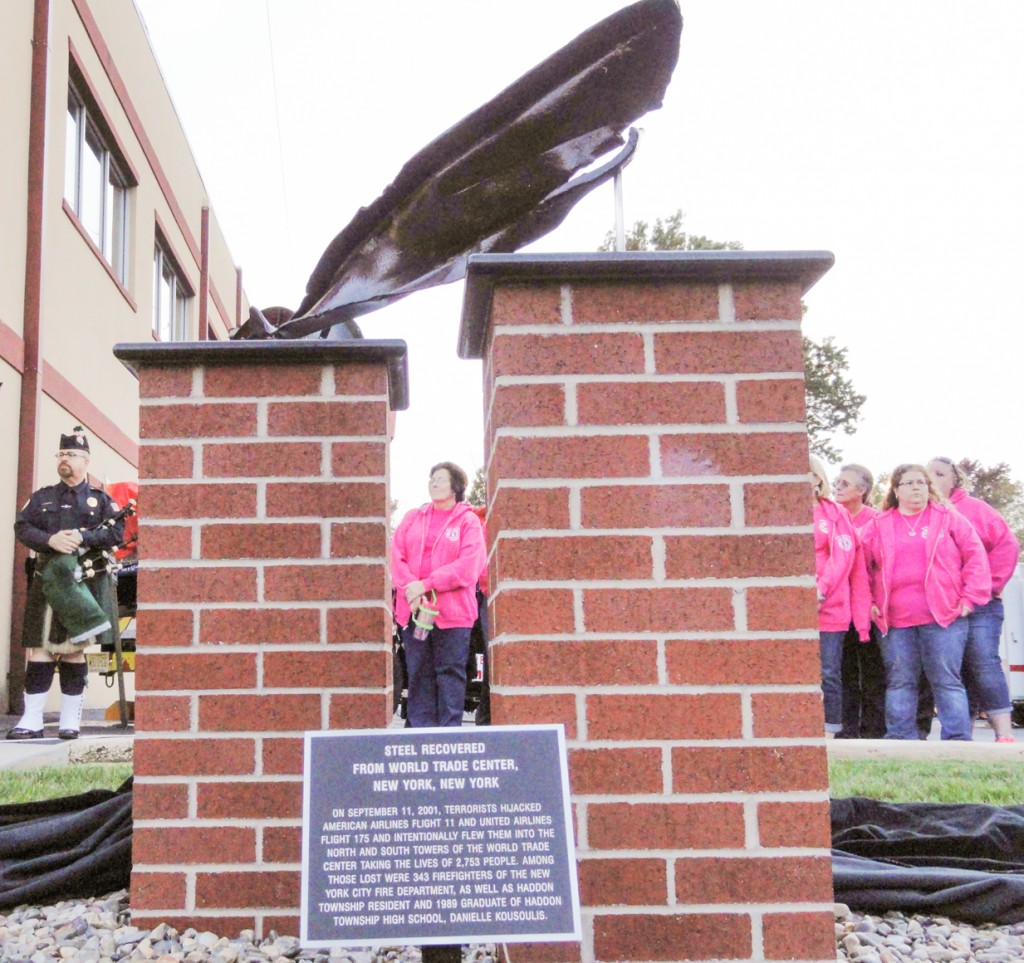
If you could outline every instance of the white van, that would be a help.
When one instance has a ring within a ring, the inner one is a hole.
[[[1013,710],[1013,721],[1016,726],[1024,728],[1024,564],[1020,564],[1002,592],[1005,614],[1001,639],[1001,658],[1005,669],[1008,673],[1009,688]]]

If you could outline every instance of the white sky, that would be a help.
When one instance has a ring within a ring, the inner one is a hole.
[[[848,348],[853,381],[868,398],[858,434],[838,439],[845,456],[879,472],[938,454],[1007,463],[1024,477],[1024,434],[1016,424],[1020,404],[1024,179],[1024,4],[1013,0],[857,0],[681,0],[684,26],[680,59],[663,107],[638,122],[646,134],[625,177],[626,223],[685,211],[688,231],[743,243],[748,250],[831,250],[837,265],[808,293],[805,333],[818,340],[830,334]],[[329,240],[381,191],[413,153],[579,33],[626,3],[621,0],[390,0],[136,0],[251,303],[297,307],[309,274]],[[479,363],[456,358],[462,283],[419,294],[359,320],[367,338],[403,338],[409,345],[411,410],[400,415],[392,456],[392,493],[403,511],[426,500],[426,475],[432,462],[452,458],[472,475],[483,459]],[[610,184],[580,204],[562,227],[530,248],[536,251],[593,251],[614,220]]]

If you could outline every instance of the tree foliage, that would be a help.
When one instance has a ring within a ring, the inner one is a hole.
[[[1003,462],[990,467],[983,466],[978,460],[963,458],[957,463],[971,479],[971,494],[986,502],[1002,515],[1019,539],[1024,535],[1024,484],[1012,478],[1010,466]]]
[[[836,345],[833,337],[826,337],[820,344],[804,336],[803,343],[806,417],[810,451],[828,462],[840,461],[843,453],[835,444],[834,435],[840,431],[848,435],[854,434],[866,397],[857,392],[849,376],[847,349]],[[736,241],[718,242],[701,235],[688,234],[684,229],[684,215],[681,208],[665,219],[657,218],[651,228],[646,221],[637,220],[626,234],[626,251],[656,251],[743,250],[743,245]],[[599,251],[614,250],[614,232],[609,231]]]
[[[834,338],[829,336],[819,343],[803,337],[806,420],[811,452],[829,462],[841,461],[842,451],[834,445],[834,436],[839,430],[848,435],[855,432],[866,397],[856,391],[848,375],[847,348],[836,345]]]
[[[625,235],[626,251],[687,251],[710,250],[743,250],[743,245],[736,241],[718,242],[703,236],[688,234],[683,229],[684,216],[681,209],[664,219],[656,218],[652,229],[646,221],[637,220]],[[615,250],[615,231],[609,231],[598,250],[609,252]]]
[[[486,481],[484,469],[481,465],[476,472],[468,489],[465,496],[466,502],[475,507],[486,507]]]

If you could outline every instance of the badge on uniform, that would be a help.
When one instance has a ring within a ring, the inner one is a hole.
[[[85,501],[88,506],[93,508],[98,506],[99,503],[97,497],[91,496]]]

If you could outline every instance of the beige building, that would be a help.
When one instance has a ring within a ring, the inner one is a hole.
[[[22,651],[19,643],[25,551],[13,539],[13,514],[35,488],[57,481],[54,457],[60,434],[81,423],[92,443],[91,475],[97,483],[136,479],[138,454],[138,382],[110,353],[118,341],[222,339],[248,310],[236,268],[210,209],[210,202],[133,0],[5,0],[0,38],[0,121],[6,136],[0,164],[0,428],[7,456],[0,465],[0,666],[9,683],[0,690],[0,710],[8,707],[11,692],[20,699]],[[101,686],[91,683],[89,705],[111,701]]]

